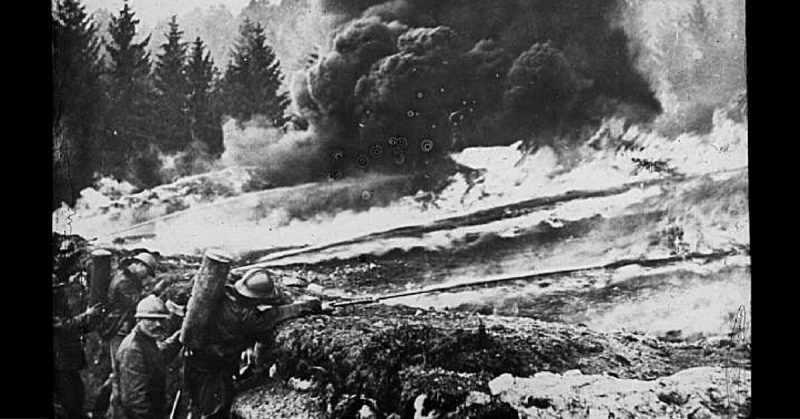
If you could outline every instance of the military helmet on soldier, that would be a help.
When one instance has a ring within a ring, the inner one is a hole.
[[[136,309],[135,318],[140,319],[167,319],[171,316],[165,304],[161,299],[153,295],[149,295],[139,302]]]
[[[155,257],[151,253],[142,252],[133,257],[133,260],[141,262],[147,267],[151,276],[155,275],[155,272],[158,266],[158,263]]]
[[[284,301],[287,297],[286,295],[275,282],[274,276],[270,271],[262,269],[254,269],[245,273],[242,278],[235,282],[234,287],[238,294],[248,298],[277,303]]]

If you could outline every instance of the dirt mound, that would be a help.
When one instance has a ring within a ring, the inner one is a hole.
[[[602,374],[623,379],[649,380],[670,375],[687,367],[735,365],[749,369],[749,349],[725,347],[721,345],[691,345],[663,342],[648,336],[624,333],[602,334],[583,327],[542,322],[531,319],[468,315],[448,312],[419,310],[407,307],[375,305],[367,307],[344,309],[332,316],[314,316],[286,322],[275,335],[272,349],[264,359],[277,365],[278,376],[283,378],[296,377],[313,380],[312,392],[318,397],[318,410],[330,412],[333,418],[348,418],[374,400],[374,417],[387,417],[394,414],[404,418],[424,417],[434,410],[459,417],[469,409],[472,417],[507,417],[497,412],[508,412],[513,403],[496,396],[485,403],[476,403],[473,399],[486,392],[491,381],[499,375],[532,376],[543,371],[562,373],[576,369],[588,374]],[[242,413],[251,408],[248,401],[240,398],[234,407],[244,417],[254,417]]]

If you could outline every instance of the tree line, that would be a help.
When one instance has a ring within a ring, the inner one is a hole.
[[[138,20],[127,1],[108,25],[108,42],[101,40],[98,27],[79,0],[58,0],[52,9],[53,163],[53,209],[63,202],[73,206],[82,189],[91,185],[96,176],[109,176],[129,182],[140,188],[151,187],[164,181],[162,174],[162,155],[177,155],[175,167],[179,175],[189,174],[194,161],[201,158],[211,160],[220,156],[224,150],[222,132],[223,118],[231,117],[242,123],[259,115],[274,126],[282,126],[286,121],[285,112],[289,102],[287,94],[279,92],[283,77],[274,50],[267,44],[263,26],[246,19],[240,25],[238,38],[231,51],[231,58],[223,71],[218,70],[200,36],[186,42],[175,15],[169,23],[167,37],[154,58],[147,50],[150,35],[136,42]]]

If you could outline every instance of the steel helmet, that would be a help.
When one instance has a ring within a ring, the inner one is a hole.
[[[166,319],[170,317],[170,314],[164,302],[159,298],[154,295],[149,295],[139,302],[136,309],[135,318],[140,319]]]
[[[244,276],[234,284],[234,287],[239,294],[245,297],[261,300],[269,300],[276,303],[285,302],[287,297],[277,285],[274,280],[271,272],[261,269],[253,269],[244,274]]]
[[[142,263],[147,267],[148,271],[151,276],[155,276],[155,272],[158,265],[158,263],[154,256],[149,253],[143,252],[136,255],[132,258],[128,260],[128,263],[135,261],[138,261]]]

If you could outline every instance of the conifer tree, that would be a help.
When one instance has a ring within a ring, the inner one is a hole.
[[[248,120],[257,115],[264,116],[273,126],[281,126],[285,121],[284,112],[289,102],[288,95],[284,93],[278,93],[283,77],[280,70],[280,64],[272,48],[267,45],[263,27],[259,24],[246,19],[240,27],[240,33],[238,41],[233,51],[233,56],[226,69],[222,87],[225,113],[241,122]]]
[[[136,35],[136,25],[140,23],[126,1],[118,16],[113,16],[109,25],[109,33],[112,41],[106,45],[110,63],[107,72],[108,81],[106,89],[108,100],[103,148],[105,152],[104,165],[109,173],[119,178],[126,179],[140,186],[152,186],[158,183],[158,157],[153,126],[154,114],[153,110],[154,102],[153,87],[150,80],[150,57],[146,49],[150,36],[139,42],[132,41]]]
[[[167,39],[165,43],[161,45],[162,52],[158,55],[154,73],[154,85],[157,90],[157,103],[156,108],[158,113],[156,121],[158,144],[161,149],[166,152],[174,152],[182,150],[190,141],[190,126],[188,114],[188,99],[190,92],[190,87],[187,75],[187,67],[186,62],[188,45],[180,39],[183,33],[179,28],[176,17],[174,15],[169,23],[169,31],[166,35]]]
[[[53,133],[54,145],[53,172],[54,189],[53,204],[55,208],[63,201],[70,205],[74,204],[81,189],[91,184],[93,174],[98,164],[96,140],[100,122],[102,92],[100,85],[102,66],[99,55],[99,42],[95,24],[85,11],[85,7],[76,0],[57,1],[52,18]]]
[[[188,108],[188,113],[190,124],[190,134],[193,142],[198,142],[204,146],[207,152],[213,155],[220,155],[223,150],[223,143],[221,123],[221,118],[214,106],[213,86],[215,74],[215,68],[209,52],[205,52],[205,46],[202,40],[197,36],[192,46],[186,72],[189,87]]]

